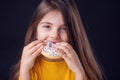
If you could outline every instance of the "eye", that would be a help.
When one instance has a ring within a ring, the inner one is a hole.
[[[66,31],[66,27],[61,27],[60,30],[62,31]]]
[[[51,30],[52,27],[49,25],[44,25],[41,27],[45,30]]]
[[[44,28],[50,28],[50,26],[49,25],[45,25],[45,26],[42,27]]]

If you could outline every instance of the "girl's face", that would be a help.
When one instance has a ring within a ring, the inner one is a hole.
[[[54,10],[45,15],[38,25],[37,30],[37,39],[42,41],[47,40],[48,40],[54,43],[59,42],[68,42],[68,37],[66,27],[64,22],[63,19],[61,12],[56,10]]]

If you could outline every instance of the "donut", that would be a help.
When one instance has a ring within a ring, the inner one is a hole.
[[[45,57],[52,59],[58,59],[62,57],[54,55],[52,54],[51,56],[49,53],[42,52],[41,54]]]
[[[46,43],[46,45],[42,51],[41,54],[45,57],[52,59],[58,59],[62,57],[58,55],[55,51],[53,46],[56,45],[50,41],[45,41]]]

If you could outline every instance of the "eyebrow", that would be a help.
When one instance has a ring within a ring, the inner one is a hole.
[[[52,23],[48,22],[43,22],[39,24],[48,24],[52,25]]]
[[[52,23],[48,22],[42,22],[39,24],[45,24],[54,25]],[[63,26],[67,26],[64,24],[60,25]]]

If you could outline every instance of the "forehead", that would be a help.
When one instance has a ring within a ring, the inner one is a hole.
[[[57,10],[52,10],[54,11],[51,11],[44,16],[40,22],[41,23],[48,22],[56,24],[64,24],[63,16],[62,16],[61,12]]]

